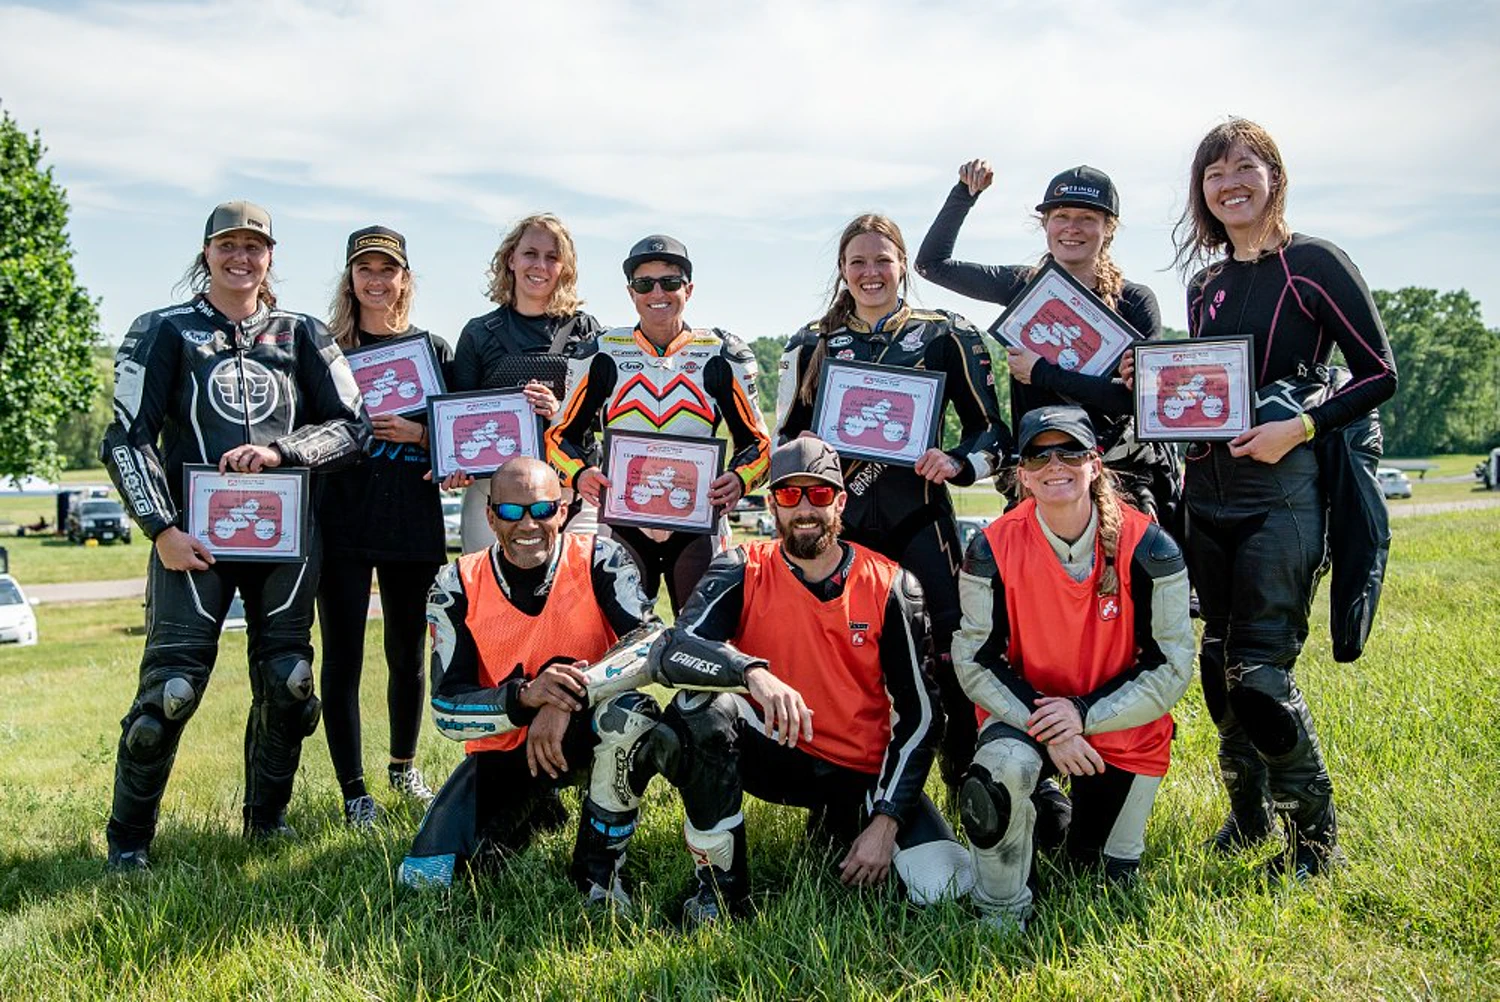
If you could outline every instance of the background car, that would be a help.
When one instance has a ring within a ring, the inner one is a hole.
[[[1385,498],[1412,498],[1412,488],[1410,480],[1404,472],[1398,469],[1380,466],[1377,470],[1377,480]]]
[[[8,574],[0,574],[0,644],[33,645],[38,642],[38,628],[32,606],[36,604],[34,600],[29,600],[17,581]]]
[[[445,530],[446,548],[451,551],[462,550],[461,531],[461,515],[463,503],[462,495],[454,495],[441,497],[442,513]]]
[[[130,523],[122,504],[116,500],[93,497],[84,500],[69,512],[65,529],[68,539],[78,545],[90,538],[101,542],[112,542],[118,539],[129,545],[132,540]]]
[[[755,527],[758,523],[758,516],[767,511],[767,504],[765,494],[750,494],[741,497],[732,510],[728,513],[728,520],[732,525],[746,527]]]

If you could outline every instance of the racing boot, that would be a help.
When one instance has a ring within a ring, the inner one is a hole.
[[[697,889],[683,904],[683,928],[690,929],[746,914],[749,906],[749,884],[745,827],[742,820],[727,831],[717,832],[700,832],[687,825],[688,843],[698,864],[695,870]],[[705,852],[699,842],[711,847]]]
[[[109,846],[105,869],[107,873],[126,874],[147,871],[150,867],[147,848],[143,848],[134,850],[123,850],[114,846]]]
[[[609,908],[625,913],[631,910],[631,900],[620,878],[620,874],[629,840],[635,829],[638,810],[613,811],[600,807],[585,795],[570,868],[570,876],[590,906]]]

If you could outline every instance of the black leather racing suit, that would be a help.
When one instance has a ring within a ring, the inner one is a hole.
[[[143,315],[131,326],[116,356],[114,419],[105,432],[100,454],[136,523],[152,539],[171,526],[182,528],[183,464],[216,462],[225,451],[243,444],[269,445],[281,455],[283,465],[326,469],[358,458],[369,435],[358,388],[346,363],[321,323],[307,316],[261,308],[237,325],[200,297],[186,304]],[[313,694],[310,632],[319,565],[316,531],[310,520],[309,559],[302,563],[217,562],[205,571],[170,571],[152,550],[147,577],[147,634],[137,694],[123,722],[108,836],[111,847],[128,852],[148,846],[183,726],[200,702],[215,661],[220,627],[237,587],[246,607],[252,699],[245,740],[247,830],[274,828],[288,803],[303,738],[317,726],[318,703]]]
[[[945,373],[944,396],[960,420],[961,440],[947,452],[963,469],[949,483],[962,487],[992,475],[1014,444],[1009,430],[999,414],[989,353],[978,330],[958,315],[944,311],[916,310],[903,305],[873,328],[854,316],[840,329],[823,333],[813,323],[789,338],[780,366],[777,423],[778,441],[786,441],[811,428],[814,406],[801,400],[797,392],[820,338],[826,338],[826,358],[918,368]],[[955,788],[973,756],[977,726],[973,707],[956,681],[949,656],[950,641],[961,620],[956,576],[963,558],[949,490],[918,475],[912,468],[851,459],[842,464],[848,498],[842,537],[893,559],[916,576],[926,596],[936,659],[933,676],[939,684],[946,721],[939,764],[945,783]]]

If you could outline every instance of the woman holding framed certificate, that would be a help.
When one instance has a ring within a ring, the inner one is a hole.
[[[429,468],[425,396],[442,391],[441,373],[453,356],[446,342],[408,323],[414,288],[405,238],[393,229],[371,225],[348,236],[345,267],[330,308],[330,329],[354,369],[374,431],[361,464],[325,477],[318,510],[324,541],[324,567],[317,594],[322,650],[321,675],[325,733],[343,799],[345,823],[366,828],[375,822],[376,805],[364,782],[359,699],[372,578],[378,576],[388,676],[386,698],[390,726],[388,780],[398,793],[426,804],[433,796],[414,760],[424,707],[426,595],[447,554],[438,487],[424,476]]]
[[[782,441],[824,427],[824,437],[838,449],[840,435],[901,454],[915,417],[927,431],[914,460],[880,462],[843,456],[843,476],[850,499],[843,515],[843,537],[897,561],[918,578],[927,599],[938,663],[935,670],[948,720],[939,759],[944,781],[955,790],[974,752],[975,712],[955,679],[948,656],[949,642],[960,621],[956,578],[962,555],[948,484],[964,486],[993,475],[1011,444],[1010,432],[998,412],[988,351],[978,330],[957,314],[915,309],[904,300],[908,279],[906,247],[898,226],[885,216],[867,214],[850,221],[840,237],[834,295],[824,316],[791,336],[784,352],[777,406],[777,432]],[[950,405],[960,421],[960,440],[947,451],[936,447],[944,412]],[[922,385],[937,376],[930,420]],[[843,408],[828,420],[828,399],[836,388]],[[858,385],[854,377],[862,370],[871,385]],[[908,381],[899,378],[903,369],[913,373]]]
[[[1162,327],[1157,299],[1147,286],[1125,280],[1109,252],[1119,224],[1119,196],[1108,175],[1084,164],[1054,176],[1036,207],[1048,247],[1038,265],[987,265],[955,260],[952,256],[959,230],[981,193],[991,186],[995,175],[987,160],[977,159],[960,166],[959,178],[923,240],[916,259],[916,272],[934,284],[969,297],[1010,307],[1050,261],[1125,321],[1134,336],[1150,339],[1160,335]],[[1113,363],[1106,372],[1087,373],[1069,364],[1068,330],[1053,329],[1052,341],[1062,340],[1055,353],[1040,341],[1027,347],[1007,346],[1012,424],[1032,408],[1073,402],[1085,408],[1098,434],[1106,465],[1117,474],[1129,500],[1141,510],[1160,516],[1174,534],[1180,469],[1174,447],[1166,443],[1140,443],[1132,435],[1133,396],[1115,377]]]
[[[593,316],[580,310],[577,289],[577,258],[571,234],[556,216],[545,212],[520,219],[504,237],[491,262],[489,296],[497,308],[466,323],[457,342],[448,391],[455,393],[522,385],[535,413],[550,421],[558,414],[567,366],[566,358],[574,345],[598,335],[604,328]],[[443,486],[466,486],[461,528],[464,552],[471,552],[495,542],[486,518],[488,503],[488,479],[454,475]]]
[[[1300,879],[1318,874],[1340,861],[1332,787],[1308,709],[1292,672],[1308,630],[1308,615],[1325,550],[1325,509],[1313,439],[1333,435],[1394,394],[1397,378],[1392,352],[1371,295],[1349,257],[1328,241],[1291,232],[1284,215],[1288,177],[1280,151],[1265,128],[1238,118],[1211,129],[1197,147],[1189,178],[1189,202],[1174,234],[1180,267],[1204,266],[1188,283],[1188,324],[1193,338],[1247,334],[1252,340],[1251,374],[1257,397],[1256,425],[1229,442],[1195,442],[1187,451],[1188,566],[1199,595],[1204,624],[1200,663],[1205,699],[1220,732],[1220,765],[1230,799],[1230,814],[1210,843],[1225,853],[1266,840],[1272,833],[1273,803],[1287,828],[1287,850],[1272,861],[1272,872]],[[1353,375],[1337,392],[1328,393],[1326,363],[1338,346]]]
[[[287,510],[287,504],[307,496],[298,490],[247,498],[244,491],[213,492],[221,517],[209,527],[194,523],[185,494],[186,470],[207,463],[220,473],[253,474],[268,482],[283,468],[297,468],[295,479],[357,461],[370,434],[359,391],[348,364],[319,320],[277,308],[270,277],[274,244],[269,213],[250,202],[236,201],[218,205],[207,218],[202,247],[186,278],[194,299],[138,317],[123,340],[116,359],[114,419],[105,432],[101,453],[128,510],[154,544],[147,570],[147,633],[136,695],[122,722],[107,840],[110,870],[143,870],[182,730],[200,703],[217,659],[220,630],[237,589],[245,603],[252,698],[245,737],[244,835],[253,840],[290,834],[285,818],[304,738],[315,729],[321,714],[313,679],[311,633],[320,548],[314,536],[292,560],[241,560],[213,553],[215,533],[243,538],[270,545],[282,528],[306,524],[306,510]],[[261,503],[275,501],[277,518],[262,517]]]

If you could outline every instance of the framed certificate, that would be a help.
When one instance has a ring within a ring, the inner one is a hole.
[[[1248,430],[1255,419],[1251,388],[1251,339],[1248,335],[1163,342],[1139,342],[1134,346],[1135,424],[1136,437],[1143,441],[1229,440]]]
[[[1122,354],[1138,337],[1131,327],[1092,292],[1054,261],[1049,260],[989,329],[995,337],[1010,346],[1031,350],[1064,370],[1095,376],[1113,373]]]
[[[309,471],[304,468],[249,473],[219,472],[216,466],[201,464],[184,465],[186,518],[186,531],[219,560],[295,562],[306,559],[310,512]]]
[[[434,481],[440,481],[451,473],[460,471],[477,478],[492,473],[510,460],[519,456],[542,458],[544,450],[542,439],[543,420],[534,413],[519,387],[437,395],[428,398],[429,441]]]
[[[928,448],[934,445],[941,426],[945,374],[926,370],[851,361],[825,360],[821,371],[811,426],[813,433],[834,447],[843,459],[862,459],[891,464],[912,466]]]
[[[604,523],[707,534],[716,528],[716,513],[708,499],[711,482],[722,473],[727,444],[721,439],[605,430],[603,442],[603,471],[611,486],[602,492],[599,519]]]
[[[428,336],[424,333],[393,339],[381,344],[350,350],[345,355],[360,390],[367,413],[372,417],[387,414],[407,415],[425,411],[428,397],[443,393],[445,389],[438,360]]]

